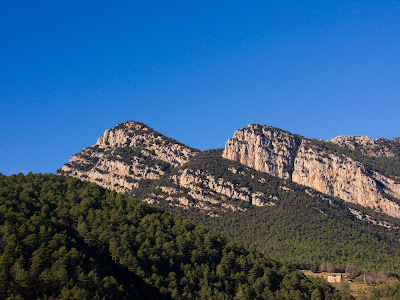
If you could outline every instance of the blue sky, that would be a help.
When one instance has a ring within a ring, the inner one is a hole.
[[[374,138],[392,138],[400,135],[400,1],[116,1],[15,1],[2,1],[0,8],[0,172],[7,175],[20,172],[55,172],[74,154],[93,144],[105,130],[127,120],[141,121],[163,134],[200,149],[221,148],[236,130],[251,123],[271,125],[308,137],[329,139],[339,135],[368,135]]]

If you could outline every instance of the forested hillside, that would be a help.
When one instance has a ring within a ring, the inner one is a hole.
[[[188,191],[179,192],[179,187],[172,178],[184,170],[192,170],[192,173],[206,174],[221,181],[231,183],[235,190],[248,189],[250,194],[263,195],[264,206],[259,207],[238,199],[231,200],[239,209],[222,213],[217,217],[208,215],[204,210],[196,208],[196,200],[187,195],[188,199],[193,202],[193,206],[183,209],[179,206],[172,206],[160,200],[158,204],[176,213],[191,217],[209,226],[246,244],[250,244],[272,258],[294,264],[301,268],[310,268],[328,261],[344,269],[348,263],[356,264],[358,267],[372,271],[382,271],[400,274],[400,243],[398,238],[400,233],[400,220],[354,204],[349,203],[332,196],[328,196],[306,187],[255,170],[233,161],[221,158],[221,150],[209,150],[198,155],[186,164],[170,173],[169,176],[157,181],[151,181],[147,187],[144,181],[145,188],[137,194],[144,199],[151,193],[156,200],[160,197],[168,197],[172,195],[163,195],[162,190],[156,187],[168,187],[176,189],[176,198]],[[210,187],[199,181],[196,187],[211,194]],[[224,195],[214,193],[215,200]]]
[[[19,174],[8,177],[0,175],[0,299],[136,299],[169,299],[319,299],[341,299],[349,297],[336,291],[324,281],[309,279],[292,268],[269,259],[257,252],[251,251],[203,227],[132,198],[74,178],[52,175]]]

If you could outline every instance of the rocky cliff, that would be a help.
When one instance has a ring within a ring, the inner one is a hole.
[[[272,127],[252,124],[244,128],[237,130],[232,138],[227,142],[222,157],[240,162],[259,171],[265,172],[271,175],[286,179],[290,179],[297,150],[301,140],[300,138],[285,131]]]
[[[391,140],[386,139],[382,138],[374,140],[367,136],[339,136],[329,141],[333,143],[351,150],[355,150],[359,151],[365,155],[371,156],[382,157],[400,157],[400,138],[395,138]]]
[[[286,179],[290,179],[295,182],[315,189],[323,193],[339,197],[345,201],[355,203],[395,217],[400,217],[400,187],[399,178],[393,176],[389,177],[367,168],[361,163],[339,152],[331,151],[326,147],[321,146],[321,142],[315,143],[309,140],[272,127],[256,125],[252,124],[235,132],[234,136],[226,144],[223,154],[224,158],[234,160],[260,171]],[[367,150],[367,143],[372,143],[369,138],[353,139]],[[381,154],[389,155],[388,151],[382,150]],[[346,140],[337,138],[334,143]],[[348,142],[346,147],[351,148]]]
[[[200,151],[186,146],[172,139],[165,137],[144,124],[133,121],[128,121],[117,125],[113,129],[106,130],[93,146],[84,149],[79,153],[71,157],[68,163],[63,166],[58,172],[60,174],[73,176],[78,178],[95,182],[104,187],[116,190],[120,192],[129,193],[132,189],[137,188],[140,182],[145,179],[159,179],[169,168],[180,166],[188,161]]]

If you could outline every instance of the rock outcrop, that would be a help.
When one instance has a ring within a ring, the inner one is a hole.
[[[299,137],[273,127],[264,126],[252,124],[244,128],[237,130],[232,138],[227,142],[223,153],[223,157],[232,160],[240,162],[259,171],[265,172],[271,175],[286,179],[290,179],[296,154],[300,141]]]
[[[323,193],[339,197],[345,201],[355,203],[395,217],[400,217],[400,207],[396,200],[400,200],[400,184],[398,178],[389,178],[379,173],[367,169],[359,162],[338,152],[333,152],[319,146],[306,139],[272,127],[256,125],[250,125],[235,132],[234,136],[226,144],[223,154],[224,158],[234,160],[260,171],[286,179],[290,179],[295,182],[312,188]],[[365,137],[353,140],[367,149],[367,145],[373,144],[373,140]],[[340,139],[336,139],[338,145]],[[379,152],[382,154],[390,152]]]
[[[256,206],[274,206],[275,202],[278,198],[272,195],[267,195],[260,191],[256,191],[249,187],[233,183],[226,179],[221,177],[217,178],[212,172],[189,168],[180,168],[175,175],[173,175],[167,180],[157,185],[154,192],[147,195],[143,200],[149,203],[161,203],[180,207],[184,209],[191,207],[205,211],[212,216],[217,216],[221,213],[229,211],[243,211],[248,209],[241,204],[246,203]],[[235,177],[248,175],[244,173],[235,173]]]
[[[314,146],[309,141],[304,140],[296,156],[292,178],[294,182],[311,187],[323,193],[336,196],[346,201],[358,204],[396,217],[400,217],[400,206],[396,203],[386,198],[382,192],[383,191],[394,196],[395,198],[400,199],[400,194],[398,191],[400,184],[397,184],[392,180],[376,172],[369,173],[362,164],[350,158],[343,155],[334,154]],[[388,183],[385,185],[379,185],[384,182]]]
[[[367,136],[338,136],[338,137],[331,139],[330,142],[349,149],[359,151],[365,155],[371,156],[382,157],[400,157],[400,138],[395,138],[391,140],[386,139],[382,138],[374,140]]]
[[[73,176],[78,178],[95,182],[104,187],[116,190],[120,192],[129,193],[132,189],[137,188],[140,182],[145,179],[159,179],[169,168],[180,166],[188,161],[200,151],[186,146],[172,139],[165,137],[142,123],[132,121],[128,121],[117,125],[111,129],[107,130],[97,141],[95,145],[84,149],[79,153],[71,157],[68,163],[63,166],[58,172],[58,174]]]

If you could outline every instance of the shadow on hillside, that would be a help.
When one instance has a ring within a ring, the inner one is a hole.
[[[172,299],[169,295],[161,293],[157,288],[146,283],[143,279],[133,272],[113,260],[108,250],[101,251],[97,248],[88,244],[78,235],[77,231],[69,227],[67,228],[68,234],[69,235],[74,238],[81,249],[77,249],[94,259],[101,268],[99,271],[102,274],[107,274],[108,276],[112,276],[121,284],[125,287],[128,293],[128,299],[141,299],[164,300]]]

